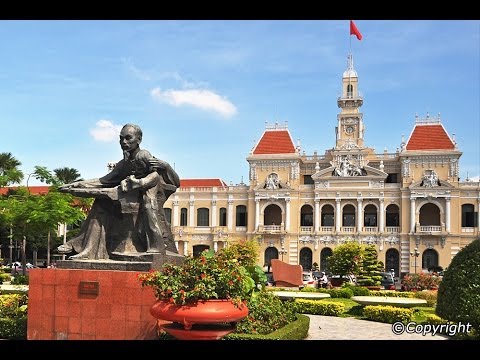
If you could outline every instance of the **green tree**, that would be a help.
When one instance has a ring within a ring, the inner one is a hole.
[[[77,169],[73,168],[65,167],[61,168],[58,168],[53,170],[53,171],[55,175],[63,184],[67,184],[71,183],[75,181],[79,181],[83,180],[80,174]]]
[[[380,271],[382,268],[377,258],[377,252],[374,245],[364,245],[362,265],[359,274],[357,278],[357,284],[363,286],[377,286],[381,285],[381,278]]]
[[[333,254],[329,258],[329,263],[330,269],[334,274],[341,275],[358,274],[360,271],[362,265],[364,248],[361,245],[354,241],[347,241],[347,242],[338,246],[333,250]]]
[[[19,183],[23,180],[24,176],[23,172],[17,168],[22,164],[14,157],[13,157],[11,153],[0,153],[0,188],[7,186],[12,184]]]
[[[42,239],[50,238],[50,233],[55,233],[59,223],[73,224],[79,222],[85,218],[85,214],[81,207],[75,205],[75,199],[72,195],[58,192],[58,187],[60,180],[44,167],[36,166],[33,175],[36,178],[51,185],[47,194],[31,196],[26,187],[20,187],[11,195],[0,199],[0,220],[2,223],[12,227],[13,231],[13,238],[21,242],[22,260],[23,267],[25,272],[27,240],[33,249],[38,248]],[[47,243],[48,252],[49,250],[49,244]]]
[[[435,309],[436,314],[445,319],[455,323],[462,322],[463,324],[470,323],[475,331],[473,335],[480,340],[480,238],[477,238],[458,252],[453,258],[440,283],[438,291],[437,304]]]

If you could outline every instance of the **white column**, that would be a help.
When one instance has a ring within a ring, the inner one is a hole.
[[[233,211],[234,213],[233,206],[233,199],[229,198],[228,203],[227,223],[227,227],[229,231],[232,231],[233,225]]]
[[[415,198],[412,197],[410,200],[411,200],[410,213],[410,233],[414,233],[415,231]]]
[[[212,204],[211,219],[211,227],[216,227],[217,225],[217,212],[216,199],[216,195],[214,195],[214,198],[211,203]]]
[[[451,210],[450,212],[451,201],[450,203],[451,198],[447,197],[449,198],[445,198],[446,202],[445,217],[445,229],[448,234],[450,231],[450,225],[451,219],[450,221],[450,216]]]
[[[335,219],[335,226],[336,232],[340,232],[341,226],[341,201],[340,199],[336,199]]]
[[[254,231],[258,231],[259,227],[260,213],[260,199],[255,199],[255,226]]]
[[[184,241],[184,256],[188,256],[188,242],[186,241]]]
[[[363,200],[362,198],[358,198],[357,201],[357,232],[361,232],[362,231],[363,221]]]
[[[314,230],[315,232],[319,232],[320,226],[320,211],[319,200],[317,199],[315,200],[314,219]]]
[[[288,199],[285,199],[286,203],[286,207],[285,222],[285,231],[289,232],[290,230],[290,198],[286,198]]]
[[[385,224],[385,220],[384,203],[384,199],[382,198],[379,199],[380,203],[379,212],[380,212],[379,217],[379,230],[382,234],[384,232]]]
[[[218,241],[213,241],[213,244],[214,252],[217,252],[218,248]]]
[[[477,232],[480,227],[480,198],[478,202],[477,217]]]
[[[173,202],[173,220],[172,222],[174,227],[177,226],[179,226],[179,205],[178,196],[175,196],[175,198]]]
[[[177,251],[178,253],[178,249],[179,241],[177,240],[174,241]]]
[[[189,225],[190,227],[194,227],[195,225],[195,218],[194,207],[194,203],[193,196],[192,196],[189,202]]]

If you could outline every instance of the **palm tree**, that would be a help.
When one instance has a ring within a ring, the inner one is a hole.
[[[19,161],[10,153],[0,153],[0,187],[4,187],[11,184],[19,183],[23,180],[24,176],[23,172],[17,168],[21,165],[21,162]]]
[[[68,184],[77,181],[83,180],[80,174],[77,169],[73,168],[65,167],[61,168],[58,168],[53,170],[56,176],[59,180],[65,184]]]

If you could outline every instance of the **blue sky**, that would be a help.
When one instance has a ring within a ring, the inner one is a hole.
[[[365,145],[382,152],[386,146],[390,153],[400,146],[402,133],[407,139],[413,128],[416,114],[421,117],[441,115],[442,123],[450,135],[454,134],[462,155],[460,162],[460,178],[480,176],[480,20],[354,20],[363,37],[361,41],[349,35],[349,20],[144,20],[67,21],[59,20],[2,20],[0,24],[0,123],[5,131],[0,142],[0,152],[11,152],[22,164],[21,169],[28,175],[37,164],[52,169],[65,166],[76,168],[84,178],[100,177],[107,173],[106,163],[122,159],[117,135],[121,126],[130,122],[139,124],[144,132],[142,147],[175,166],[181,178],[219,178],[234,184],[248,180],[248,154],[265,129],[265,123],[287,122],[293,137],[307,154],[322,153],[335,145],[336,117],[339,111],[336,102],[341,90],[341,78],[351,46],[364,104],[362,110],[366,127]],[[30,185],[41,184],[30,178]]]

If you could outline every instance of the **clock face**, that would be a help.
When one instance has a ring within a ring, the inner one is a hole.
[[[354,130],[352,126],[347,126],[345,130],[347,134],[352,134]]]

